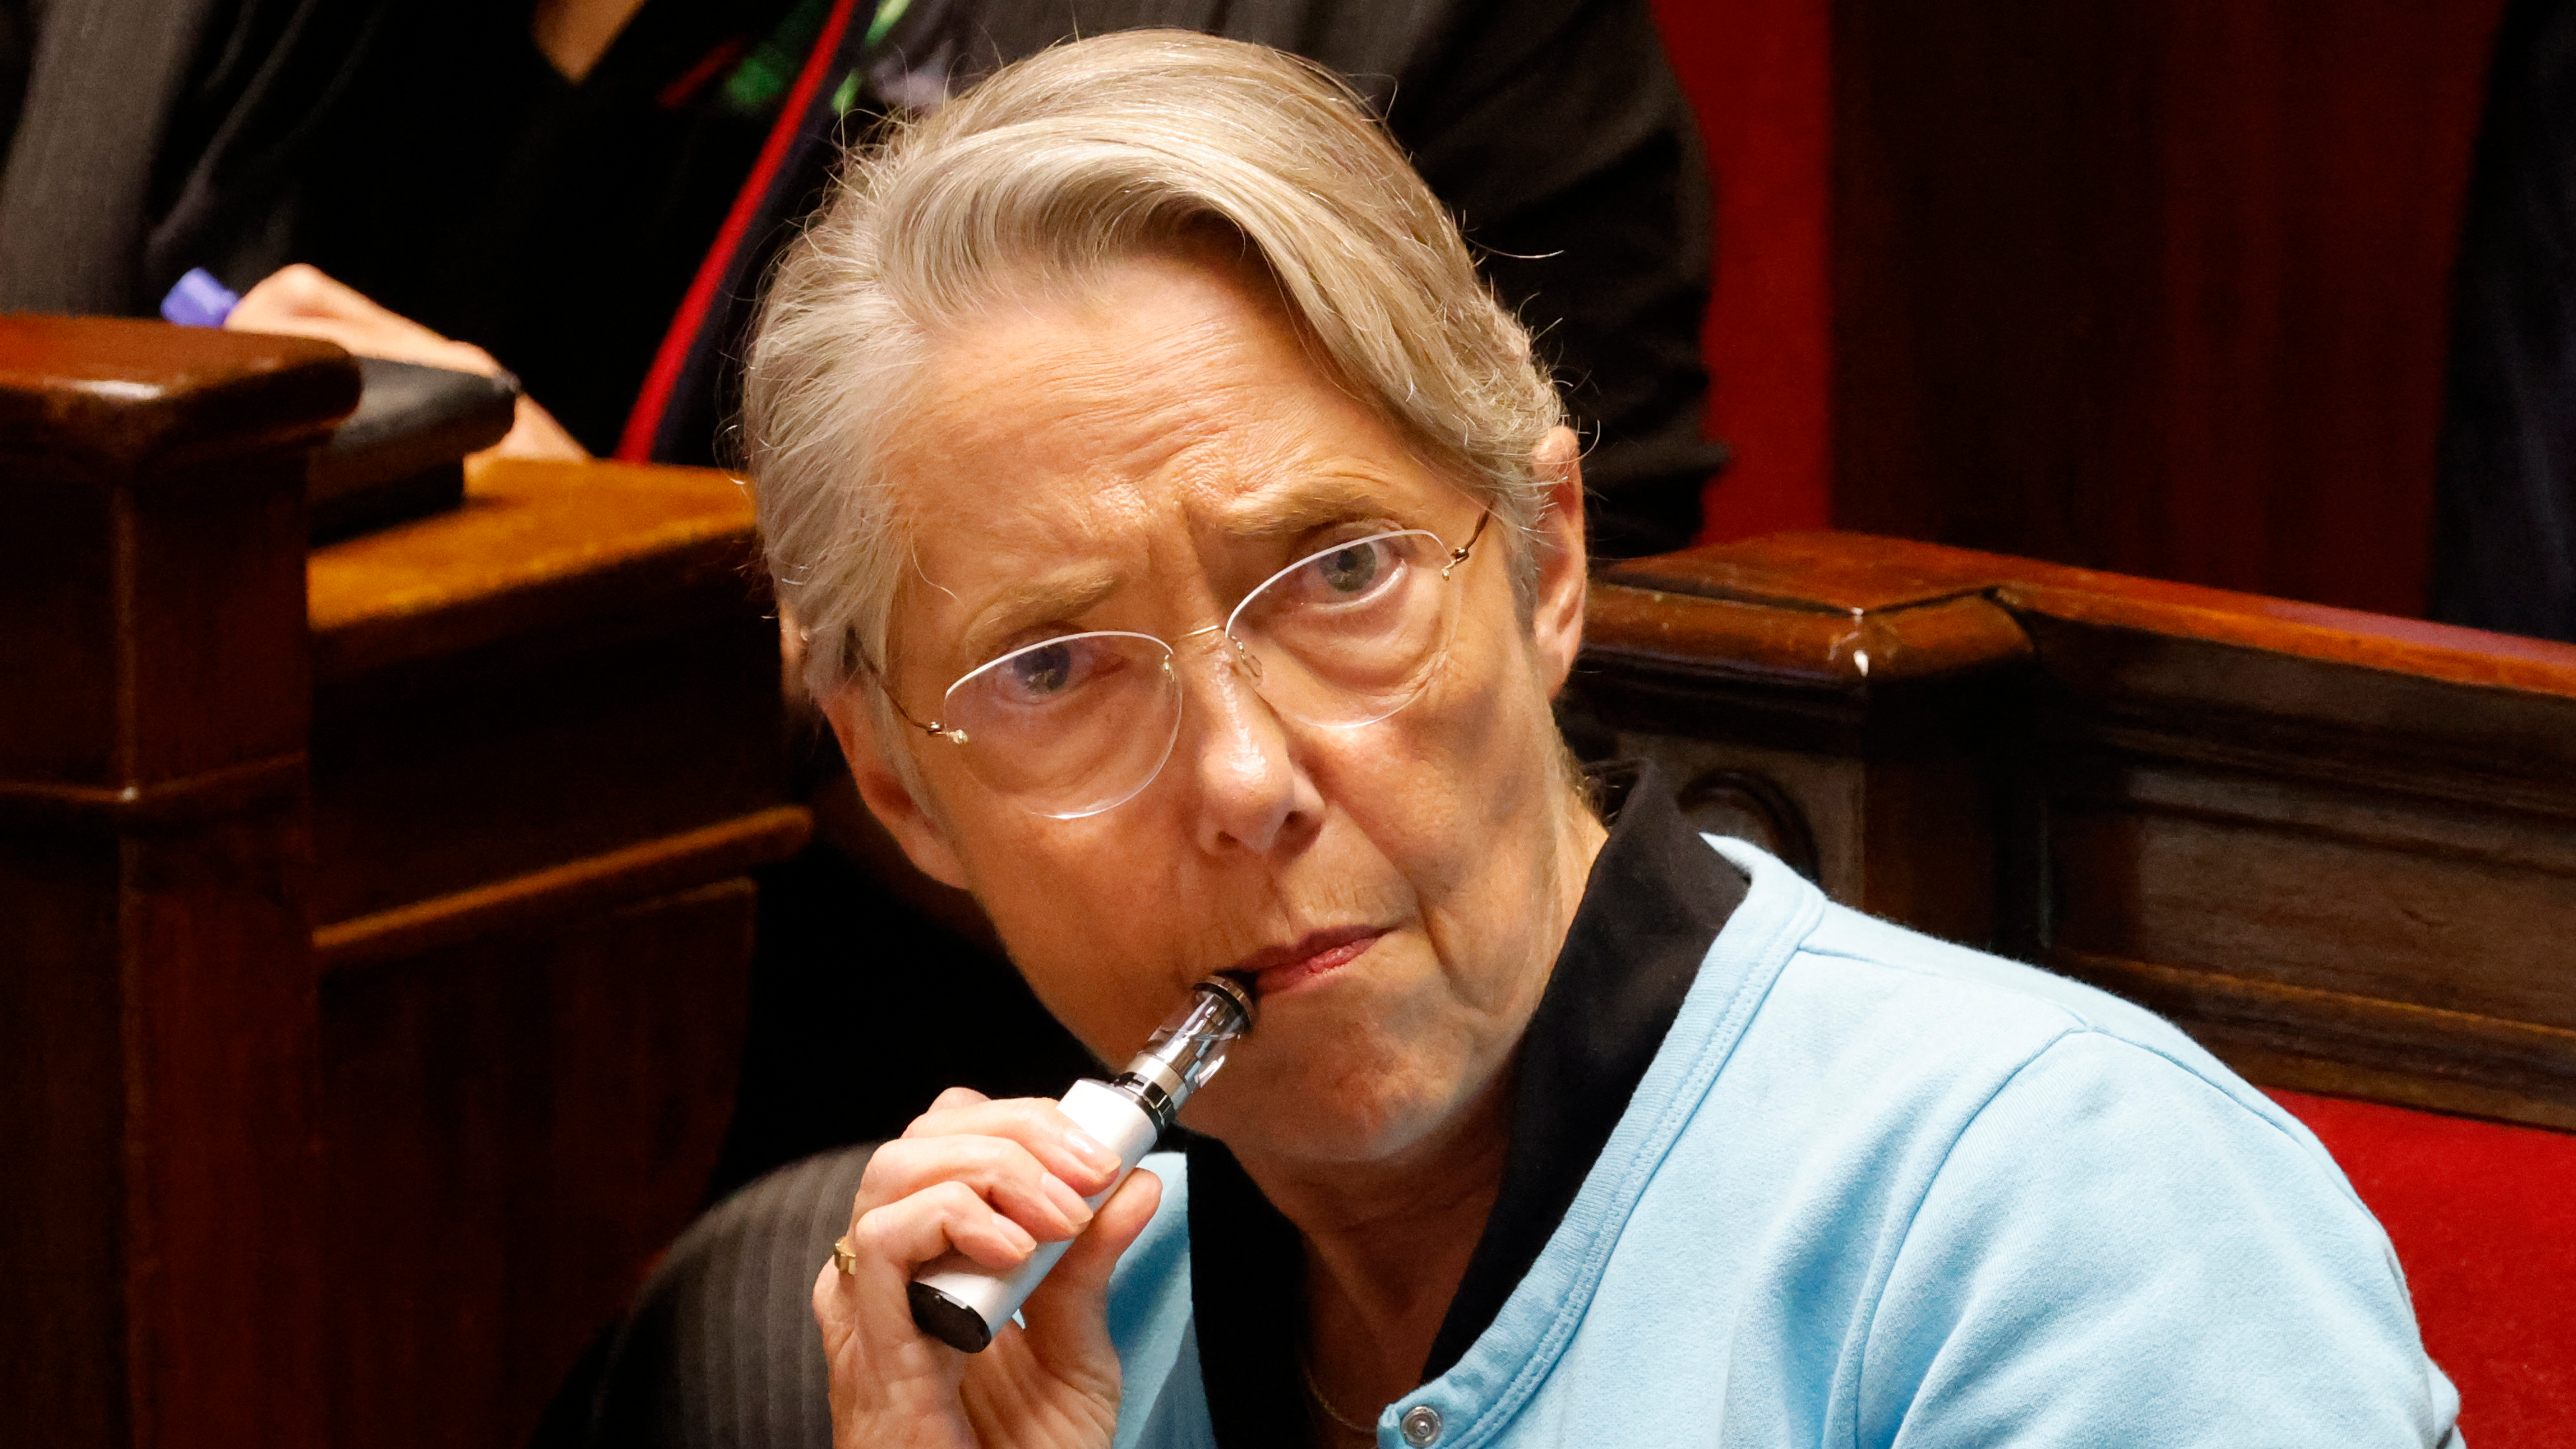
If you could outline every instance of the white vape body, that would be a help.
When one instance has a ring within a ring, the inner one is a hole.
[[[1081,1079],[1059,1101],[1059,1107],[1085,1131],[1119,1154],[1120,1164],[1109,1186],[1085,1200],[1096,1211],[1125,1179],[1156,1141],[1161,1130],[1151,1114],[1131,1095],[1096,1079]],[[971,1269],[952,1270],[927,1275],[915,1281],[980,1317],[986,1339],[1011,1317],[1067,1250],[1071,1240],[1042,1243],[1019,1267],[1003,1275]]]
[[[1239,983],[1220,976],[1198,983],[1188,1004],[1160,1027],[1144,1049],[1114,1081],[1079,1080],[1057,1105],[1082,1129],[1117,1153],[1120,1165],[1108,1185],[1085,1201],[1096,1211],[1119,1186],[1174,1119],[1185,1101],[1223,1066],[1227,1045],[1251,1027],[1254,1001]],[[999,1274],[971,1268],[941,1270],[916,1277],[909,1286],[909,1301],[917,1327],[967,1353],[981,1351],[1055,1265],[1071,1242],[1043,1243],[1015,1269]]]

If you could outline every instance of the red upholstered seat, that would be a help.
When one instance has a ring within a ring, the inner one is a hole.
[[[2476,1449],[2531,1449],[2576,1444],[2576,1134],[2497,1124],[2351,1100],[2274,1090],[2271,1095],[2318,1134],[2387,1229],[2406,1273],[2428,1350],[2461,1389],[2461,1434]]]

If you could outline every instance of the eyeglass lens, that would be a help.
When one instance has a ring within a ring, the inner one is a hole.
[[[957,733],[971,768],[988,786],[1041,815],[1072,819],[1106,810],[1139,793],[1161,771],[1178,735],[1182,696],[1172,648],[1155,636],[1114,630],[1055,637],[1005,654],[957,680],[944,701],[940,725]],[[1406,529],[1344,542],[1302,558],[1265,580],[1235,608],[1217,642],[1258,694],[1283,717],[1321,728],[1351,728],[1383,720],[1419,696],[1445,657],[1454,621],[1443,573],[1451,558],[1438,536]]]

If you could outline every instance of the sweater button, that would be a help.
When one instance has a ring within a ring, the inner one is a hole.
[[[1406,1443],[1416,1449],[1424,1449],[1436,1441],[1443,1428],[1442,1417],[1436,1409],[1426,1404],[1419,1404],[1410,1408],[1400,1417],[1399,1426]]]

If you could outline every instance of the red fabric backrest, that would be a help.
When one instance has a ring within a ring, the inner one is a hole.
[[[1714,262],[1703,348],[1712,377],[1709,430],[1735,447],[1735,460],[1708,492],[1704,540],[1717,541],[1827,526],[1831,517],[1831,299],[1829,242],[1831,116],[1830,15],[1824,0],[1654,0],[1671,64],[1700,119],[1712,186]]]
[[[2274,1090],[2271,1095],[2319,1136],[2388,1231],[2407,1277],[2428,1351],[2460,1388],[2462,1436],[2474,1449],[2531,1449],[2576,1444],[2576,1135],[2472,1120],[2359,1101]]]

